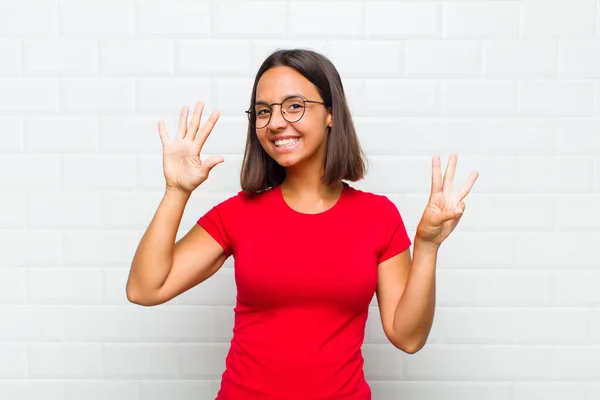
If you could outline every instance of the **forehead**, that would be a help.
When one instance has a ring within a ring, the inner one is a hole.
[[[277,102],[282,100],[289,95],[302,95],[307,98],[311,99],[320,98],[317,89],[312,83],[296,70],[292,68],[284,66],[279,66],[267,70],[261,77],[257,85],[256,97],[256,101]]]

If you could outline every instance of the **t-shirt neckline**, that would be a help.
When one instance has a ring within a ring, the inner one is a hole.
[[[286,201],[284,197],[281,189],[281,185],[276,186],[276,192],[278,199],[284,208],[290,212],[297,215],[307,217],[307,218],[314,217],[312,218],[331,214],[333,212],[340,207],[343,202],[347,196],[347,194],[349,187],[347,183],[342,181],[343,189],[339,197],[335,203],[328,209],[318,213],[304,213],[296,210],[289,205]]]

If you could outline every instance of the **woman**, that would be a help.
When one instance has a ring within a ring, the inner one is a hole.
[[[384,332],[394,347],[413,354],[425,344],[432,324],[435,305],[435,267],[438,248],[456,226],[464,210],[463,198],[468,194],[478,175],[474,173],[456,195],[451,194],[456,157],[452,156],[442,182],[439,158],[434,157],[430,199],[414,237],[414,261],[408,248],[412,244],[396,206],[384,196],[357,190],[342,180],[354,182],[364,177],[363,159],[338,72],[327,58],[309,50],[281,50],[270,55],[258,70],[252,91],[248,134],[241,176],[241,192],[210,209],[182,239],[175,243],[176,232],[191,192],[206,180],[212,167],[224,161],[221,156],[200,160],[201,148],[220,116],[215,111],[200,129],[203,104],[198,102],[188,127],[188,109],[182,109],[176,139],[168,138],[163,120],[158,124],[162,143],[166,191],[157,211],[139,245],[133,261],[127,286],[128,300],[141,305],[162,304],[212,276],[230,255],[234,257],[237,291],[234,331],[217,399],[303,399],[369,400],[372,394],[364,377],[361,351],[369,305],[376,292]]]

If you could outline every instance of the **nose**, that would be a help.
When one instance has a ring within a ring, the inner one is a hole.
[[[270,120],[268,125],[271,130],[275,130],[279,129],[284,128],[287,126],[288,122],[283,116],[281,110],[281,106],[279,105],[273,105],[272,108],[272,112]]]

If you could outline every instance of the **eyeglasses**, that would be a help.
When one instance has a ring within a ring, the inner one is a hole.
[[[263,104],[258,104],[246,111],[250,122],[256,129],[261,129],[265,127],[269,124],[272,114],[272,105],[281,105],[280,111],[284,119],[289,122],[292,123],[299,121],[304,115],[306,108],[306,103],[326,104],[323,102],[308,100],[298,96],[293,96],[285,99],[280,103],[273,103],[269,105]]]

